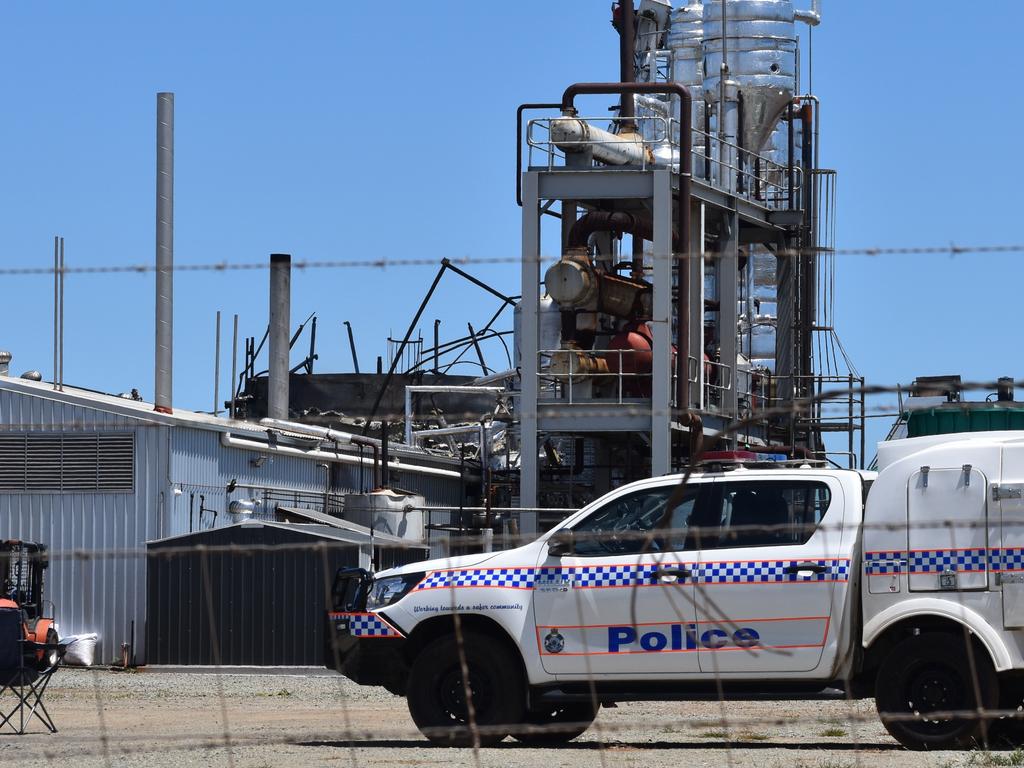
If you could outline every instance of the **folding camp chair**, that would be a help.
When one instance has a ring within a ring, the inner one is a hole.
[[[24,734],[34,715],[45,725],[50,733],[55,733],[57,729],[44,704],[43,697],[53,674],[60,665],[66,648],[65,644],[39,643],[25,640],[21,610],[16,608],[0,608],[0,731],[5,725],[18,734]],[[10,697],[6,696],[8,690],[14,696],[14,705],[8,710]]]

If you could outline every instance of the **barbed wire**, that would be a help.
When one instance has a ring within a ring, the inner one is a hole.
[[[933,255],[952,256],[998,254],[1024,254],[1024,244],[964,245],[949,244],[934,246],[888,246],[845,248],[823,251],[816,249],[778,249],[773,251],[776,256],[786,258],[821,255],[878,257],[882,256]],[[291,268],[298,270],[342,269],[378,269],[383,270],[408,267],[436,267],[444,256],[431,257],[383,257],[368,259],[293,259]],[[269,261],[251,262],[227,262],[184,263],[180,261],[162,271],[185,272],[220,272],[269,270]],[[66,265],[63,270],[64,275],[113,274],[144,274],[159,271],[154,263],[143,262],[134,264],[86,265],[82,266]],[[484,266],[495,265],[521,264],[525,260],[521,256],[448,256],[448,261],[457,266],[476,265]],[[16,267],[0,267],[0,276],[22,276],[53,275],[57,270],[51,266],[26,266]],[[691,258],[711,259],[728,257],[718,252],[707,251],[699,254],[644,254],[648,260]],[[541,255],[536,259],[542,263],[559,261],[559,256]]]

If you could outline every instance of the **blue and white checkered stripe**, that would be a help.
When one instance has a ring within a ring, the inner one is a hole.
[[[567,579],[577,588],[622,587],[629,586],[642,586],[656,583],[656,573],[658,566],[651,564],[641,565],[624,564],[618,565],[584,566],[560,568],[541,568],[539,583],[552,580]]]
[[[987,569],[987,548],[971,548],[969,549],[929,550],[915,551],[909,553],[909,569],[911,573],[941,573],[946,571],[963,572],[981,572]]]
[[[438,571],[431,573],[415,587],[415,591],[439,588],[472,587],[520,588],[529,589],[534,586],[535,568],[522,567],[520,568],[486,569],[477,569]]]
[[[349,633],[355,637],[377,638],[384,637],[400,637],[398,633],[381,619],[372,614],[348,614]]]
[[[782,560],[729,562],[702,564],[699,568],[699,578],[701,583],[708,584],[818,582],[828,582],[848,579],[849,561],[836,559],[823,560]],[[815,573],[807,571],[801,572],[790,570],[799,564],[808,562],[814,563],[825,568],[821,573]]]
[[[1024,570],[1024,548],[1013,547],[1001,549],[995,548],[990,551],[990,564],[993,569],[1003,571],[1017,571]]]
[[[864,566],[866,575],[885,575],[898,574],[906,570],[907,562],[907,556],[905,551],[886,551],[866,552]]]
[[[800,573],[786,570],[806,560],[743,561],[699,564],[692,563],[632,564],[528,568],[478,569],[439,571],[431,573],[415,587],[415,591],[443,588],[485,587],[530,589],[540,587],[561,585],[582,588],[649,586],[658,584],[657,573],[660,568],[687,566],[693,573],[693,578],[705,584],[822,582],[847,580],[849,573],[849,561],[845,559],[822,559],[810,561],[827,568],[820,573]]]

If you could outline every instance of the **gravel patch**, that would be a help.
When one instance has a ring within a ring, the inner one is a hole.
[[[284,765],[413,766],[477,765],[500,768],[620,766],[689,768],[755,765],[759,768],[838,768],[866,766],[1024,766],[1024,754],[1007,752],[908,752],[890,738],[875,717],[873,701],[683,702],[644,702],[603,709],[591,730],[567,746],[553,749],[526,748],[511,740],[481,751],[432,747],[414,728],[403,700],[376,688],[360,687],[339,676],[316,674],[228,674],[64,669],[54,677],[46,700],[60,732],[49,736],[38,722],[25,737],[0,737],[0,764],[72,764],[82,768],[94,766],[224,766],[254,768]]]

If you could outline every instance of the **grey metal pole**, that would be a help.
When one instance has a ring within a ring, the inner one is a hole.
[[[156,305],[155,382],[154,410],[163,413],[172,413],[173,285],[173,215],[174,93],[162,92],[157,94],[157,164],[156,187]]]
[[[65,257],[64,238],[61,236],[59,246],[59,357],[58,372],[59,390],[63,391],[64,378],[63,373],[64,322],[64,303],[65,281]]]
[[[235,396],[237,384],[237,357],[238,335],[238,321],[239,317],[236,312],[233,319],[232,365],[231,370],[231,385],[230,394],[229,417],[235,419]]]
[[[270,258],[269,354],[268,379],[268,417],[287,420],[289,400],[290,296],[290,274],[291,256],[286,254],[272,254]]]
[[[59,239],[56,235],[54,238],[54,281],[53,286],[54,290],[53,319],[53,387],[56,391],[58,387],[58,325],[59,319],[58,315],[59,309]]]
[[[220,365],[221,327],[221,311],[217,310],[216,315],[215,349],[214,384],[213,409],[213,416],[219,415],[219,387]]]

